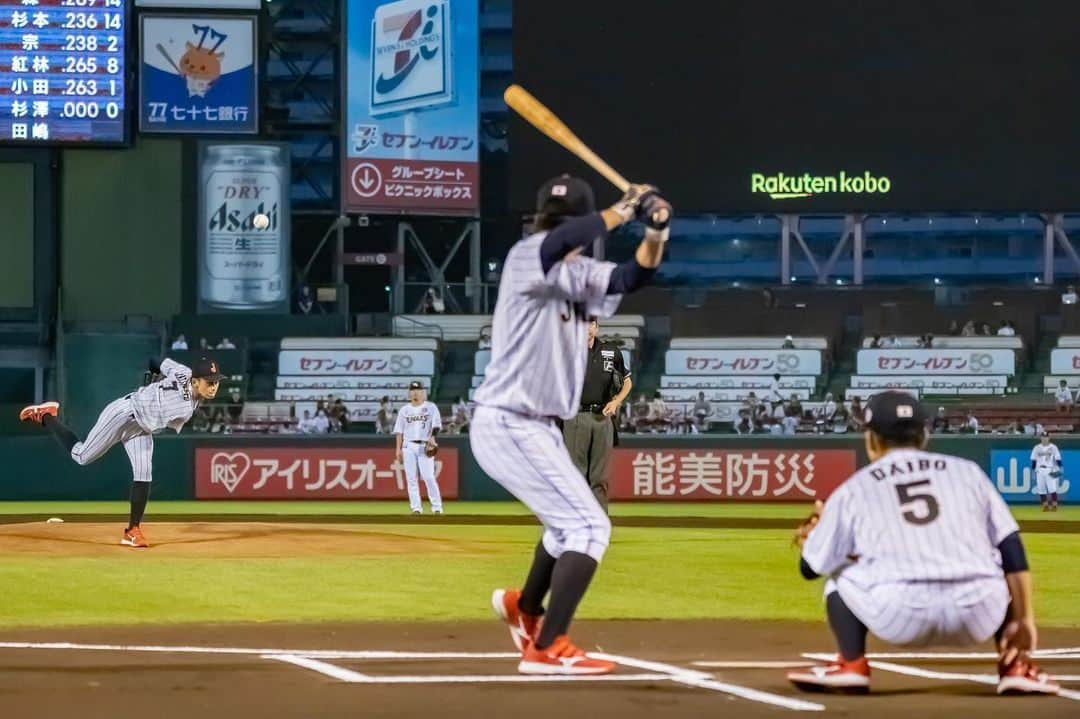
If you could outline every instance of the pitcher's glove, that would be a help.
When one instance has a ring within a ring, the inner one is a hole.
[[[793,538],[793,545],[801,548],[805,542],[810,533],[817,524],[820,518],[820,513],[823,507],[821,500],[816,500],[814,510],[796,529]]]

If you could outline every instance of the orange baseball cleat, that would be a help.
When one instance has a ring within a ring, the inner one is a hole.
[[[147,548],[150,546],[142,532],[140,526],[135,526],[129,530],[125,529],[120,544],[137,548]]]
[[[511,638],[519,652],[525,652],[537,636],[541,617],[527,614],[519,609],[519,603],[521,592],[515,589],[497,589],[492,594],[491,600],[492,606],[497,615],[507,624]]]
[[[59,409],[59,403],[54,401],[50,401],[39,404],[27,406],[22,409],[19,416],[20,421],[31,421],[37,423],[41,423],[45,416],[49,416],[56,417]]]
[[[558,636],[550,647],[539,649],[532,642],[525,651],[518,667],[519,673],[533,675],[591,675],[608,674],[614,671],[616,666],[613,662],[591,658],[582,650],[572,644],[566,635]]]

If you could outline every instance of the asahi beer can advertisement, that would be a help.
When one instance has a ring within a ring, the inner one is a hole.
[[[240,311],[289,312],[290,234],[290,162],[287,145],[275,143],[203,143],[199,152],[199,221],[198,242],[199,312]]]

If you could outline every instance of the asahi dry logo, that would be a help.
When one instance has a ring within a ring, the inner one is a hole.
[[[852,174],[842,171],[835,175],[812,175],[808,173],[789,175],[782,173],[768,175],[761,173],[751,173],[751,192],[755,194],[768,194],[771,199],[787,199],[802,198],[820,194],[840,194],[851,195],[874,194],[887,194],[891,189],[891,180],[887,177],[874,175],[867,171],[860,174]]]

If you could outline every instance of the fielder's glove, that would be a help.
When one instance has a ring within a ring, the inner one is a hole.
[[[1060,470],[1054,470],[1049,473],[1050,478],[1055,478],[1055,479],[1059,478],[1063,476],[1063,472]]]
[[[808,537],[810,533],[817,524],[820,518],[820,513],[823,507],[821,500],[817,500],[815,503],[814,511],[804,520],[799,524],[795,531],[793,538],[793,544],[801,548]]]
[[[438,452],[439,448],[437,444],[428,444],[425,449],[426,456],[430,457],[434,457]]]

